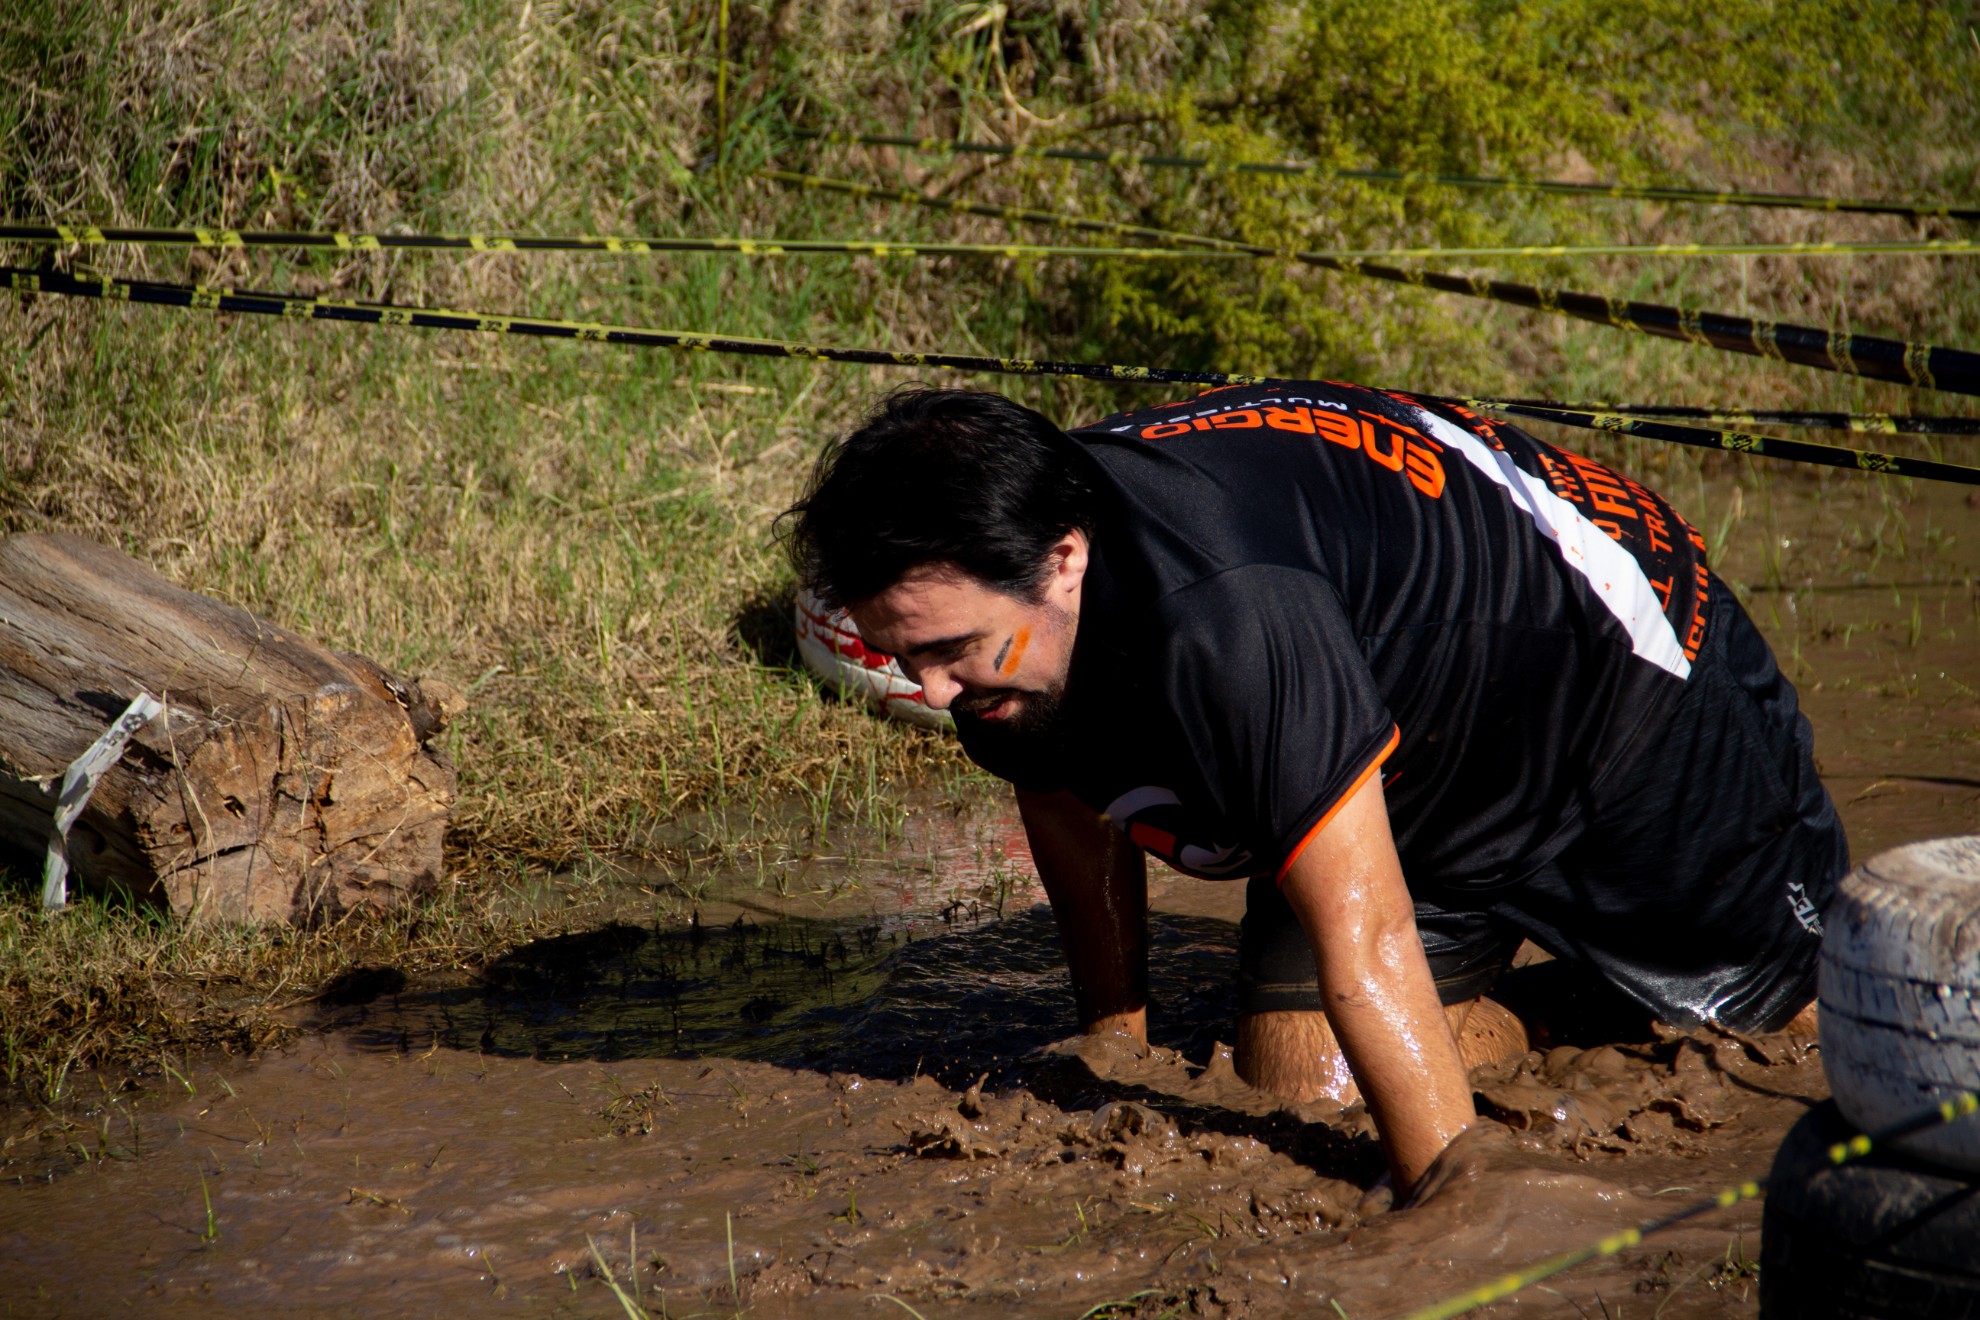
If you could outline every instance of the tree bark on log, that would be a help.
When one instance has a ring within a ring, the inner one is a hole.
[[[103,779],[71,832],[69,850],[75,883],[98,892],[120,891],[199,919],[314,921],[357,908],[383,909],[439,886],[442,842],[457,787],[452,765],[430,741],[465,704],[445,684],[401,680],[363,656],[336,653],[244,611],[177,587],[116,550],[67,534],[24,534],[0,539],[0,845],[38,874],[62,774],[142,689],[166,704]]]

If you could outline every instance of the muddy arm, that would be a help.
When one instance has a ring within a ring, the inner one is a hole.
[[[1412,1188],[1443,1148],[1475,1119],[1470,1085],[1445,1017],[1414,922],[1414,911],[1391,835],[1379,777],[1371,776],[1295,857],[1281,885],[1314,950],[1325,1011],[1379,1130],[1398,1188]]]
[[[1118,1032],[1146,1044],[1147,904],[1145,859],[1141,851],[1070,793],[1039,794],[1017,789],[1016,796],[1030,846],[1057,922],[1083,1030],[1090,1034]]]

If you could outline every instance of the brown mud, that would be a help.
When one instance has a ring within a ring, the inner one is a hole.
[[[1142,1056],[1125,1041],[1034,1043],[1066,1019],[1048,919],[1030,915],[921,939],[863,966],[857,934],[795,919],[709,932],[658,957],[664,937],[627,926],[525,959],[474,991],[406,992],[331,1011],[325,1030],[273,1058],[196,1070],[154,1091],[107,1096],[97,1119],[14,1164],[24,1179],[0,1199],[0,1277],[23,1313],[84,1313],[121,1299],[166,1314],[223,1306],[252,1312],[339,1313],[360,1295],[401,1314],[483,1309],[610,1314],[602,1272],[640,1290],[650,1313],[863,1314],[885,1293],[932,1314],[1080,1314],[1110,1300],[1224,1313],[1306,1312],[1334,1298],[1351,1314],[1383,1315],[1476,1280],[1478,1263],[1536,1258],[1645,1217],[1756,1165],[1821,1082],[1803,1040],[1678,1039],[1585,1050],[1567,1046],[1477,1074],[1488,1127],[1452,1163],[1429,1209],[1387,1215],[1369,1191],[1382,1164],[1364,1113],[1319,1103],[1288,1110],[1240,1083],[1214,1043],[1202,1068],[1167,1047]],[[1232,931],[1200,918],[1161,917],[1161,951],[1215,943],[1228,958]],[[1711,1278],[1742,1219],[1685,1238]],[[1679,1278],[1662,1244],[1610,1288]],[[833,1025],[815,1007],[827,973],[856,1010]],[[647,1012],[654,978],[671,975],[678,1015]],[[813,1008],[775,1008],[802,978],[814,986]]]
[[[1236,1079],[1227,1052],[1241,887],[1156,878],[1150,1053],[1121,1041],[1063,1042],[1072,1011],[1053,929],[1008,816],[911,816],[900,865],[794,867],[779,898],[760,885],[725,889],[687,930],[645,919],[630,896],[621,922],[541,941],[455,983],[413,984],[388,967],[351,976],[297,1013],[313,1030],[293,1047],[250,1060],[210,1059],[141,1084],[112,1084],[64,1114],[10,1113],[0,1196],[0,1304],[9,1314],[268,1313],[675,1315],[1396,1315],[1764,1173],[1782,1133],[1827,1090],[1810,1040],[1595,1029],[1473,1073],[1482,1123],[1445,1156],[1423,1205],[1392,1209],[1368,1119],[1358,1107],[1282,1105]],[[1799,686],[1859,857],[1906,839],[1980,829],[1980,519],[1961,491],[1885,487],[1845,475],[1697,491],[1701,523],[1730,544],[1724,567]],[[1755,1313],[1759,1206],[1721,1210],[1491,1307],[1556,1315],[1723,1316]],[[1507,994],[1560,995],[1558,964],[1518,969]]]

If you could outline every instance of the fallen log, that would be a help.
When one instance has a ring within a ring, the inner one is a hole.
[[[100,892],[119,892],[197,919],[313,921],[356,908],[387,908],[441,883],[442,841],[457,786],[452,766],[430,741],[465,704],[443,683],[402,680],[363,656],[337,653],[238,608],[180,589],[116,550],[67,534],[24,534],[0,539],[0,849],[38,875],[62,774],[141,690],[165,703],[100,782],[69,836],[69,858],[77,885]]]

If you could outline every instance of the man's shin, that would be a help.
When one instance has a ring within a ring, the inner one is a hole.
[[[1317,1011],[1272,1011],[1240,1015],[1233,1064],[1240,1077],[1250,1085],[1298,1103],[1324,1098],[1346,1106],[1360,1096],[1344,1055],[1324,1013]],[[1527,1031],[1518,1018],[1493,1000],[1483,997],[1444,1008],[1465,1068],[1522,1056],[1530,1047]]]
[[[1325,1014],[1318,1011],[1266,1011],[1240,1015],[1232,1064],[1246,1083],[1291,1101],[1302,1102],[1325,1098],[1346,1106],[1360,1097],[1353,1076]]]

